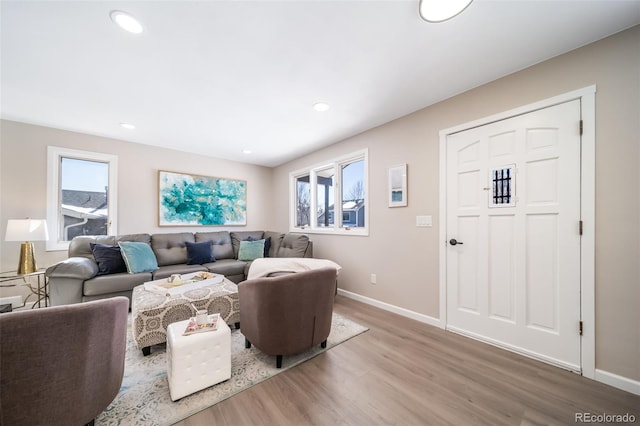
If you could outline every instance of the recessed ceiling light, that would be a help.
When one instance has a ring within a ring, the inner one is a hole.
[[[434,23],[442,22],[452,18],[459,14],[468,7],[473,0],[420,0],[419,9],[420,16],[426,21]]]
[[[135,125],[128,123],[120,123],[120,126],[128,130],[134,130],[136,128]]]
[[[326,103],[322,102],[318,102],[313,105],[313,109],[319,112],[323,112],[328,110],[331,107]]]
[[[252,151],[249,149],[243,149],[242,152],[244,154],[248,154],[246,155],[252,154]]]
[[[125,12],[117,10],[113,10],[110,14],[112,21],[125,30],[132,33],[137,34],[142,33],[143,29],[142,25],[135,18],[129,14]]]

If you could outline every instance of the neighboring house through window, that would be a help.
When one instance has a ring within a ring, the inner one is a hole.
[[[368,235],[367,204],[368,158],[368,150],[363,150],[314,167],[296,171],[290,174],[291,190],[291,231],[361,235]]]
[[[66,250],[70,240],[79,235],[112,235],[117,233],[116,203],[117,199],[117,157],[113,155],[49,146],[48,150],[47,219],[51,235],[47,244],[47,250]]]

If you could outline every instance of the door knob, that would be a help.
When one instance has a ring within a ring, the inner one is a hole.
[[[455,239],[450,239],[449,241],[449,245],[450,244],[453,246],[460,244],[460,245],[464,243],[458,241]]]

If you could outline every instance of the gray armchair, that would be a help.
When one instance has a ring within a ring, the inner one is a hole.
[[[326,341],[330,332],[336,283],[336,269],[332,268],[319,269],[285,275],[248,280],[238,284],[238,292],[240,307],[240,317],[241,331],[245,337],[247,349],[252,344],[268,355],[275,355],[277,368],[281,368],[283,356],[297,354],[319,344],[326,348]]]
[[[119,391],[123,379],[128,308],[129,302],[124,296],[79,304],[0,314],[0,425],[77,425],[92,424],[94,418],[111,403]]]

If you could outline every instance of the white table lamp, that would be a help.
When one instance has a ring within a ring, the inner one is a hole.
[[[22,241],[19,261],[17,273],[20,275],[32,273],[37,271],[34,248],[32,241],[44,241],[48,239],[48,232],[45,220],[37,220],[26,218],[28,219],[20,219],[8,220],[5,237],[5,241]]]

